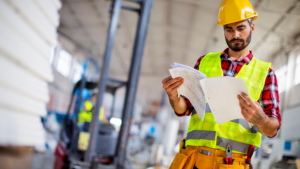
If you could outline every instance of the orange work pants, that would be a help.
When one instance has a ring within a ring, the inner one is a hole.
[[[199,169],[249,169],[250,165],[245,163],[247,156],[246,154],[232,153],[232,157],[234,160],[233,165],[226,164],[225,165],[223,160],[226,156],[226,152],[222,150],[218,150],[210,148],[198,146],[188,146],[184,149],[181,149],[179,153],[177,153],[169,169],[191,169],[195,166]]]

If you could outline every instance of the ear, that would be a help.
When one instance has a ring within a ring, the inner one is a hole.
[[[252,34],[255,30],[255,24],[253,23],[251,23],[251,28]]]

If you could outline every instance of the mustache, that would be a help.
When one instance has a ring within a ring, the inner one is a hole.
[[[245,40],[238,38],[236,39],[235,37],[234,39],[230,40],[230,42],[237,41],[245,42],[243,41]]]

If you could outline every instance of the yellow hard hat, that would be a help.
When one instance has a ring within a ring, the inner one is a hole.
[[[257,19],[258,14],[254,10],[251,4],[248,0],[224,0],[221,4],[219,8],[219,18],[217,24],[220,25],[224,25],[241,21],[251,18],[253,18],[253,21]]]
[[[88,100],[89,101],[85,101],[84,104],[84,110],[87,111],[91,111],[93,107],[93,103],[92,102]]]

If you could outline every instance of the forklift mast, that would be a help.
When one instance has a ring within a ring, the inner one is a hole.
[[[153,4],[154,0],[127,0],[139,4],[140,8],[131,7],[122,4],[122,0],[113,0],[112,6],[110,23],[108,33],[104,57],[103,58],[98,87],[97,103],[93,113],[93,117],[91,123],[89,131],[90,134],[89,145],[85,155],[86,162],[93,162],[96,155],[97,136],[99,129],[99,125],[98,121],[99,111],[101,107],[103,101],[103,97],[105,92],[108,79],[108,73],[110,62],[111,55],[113,47],[119,20],[121,9],[130,10],[128,11],[136,12],[139,16],[135,37],[133,50],[128,78],[126,85],[126,92],[123,110],[122,115],[122,123],[118,138],[117,146],[114,161],[117,168],[120,169],[124,168],[126,149],[130,125],[130,120],[132,117],[133,107],[135,102],[136,90],[138,85],[138,81],[140,74],[142,59],[144,49],[148,26],[150,14]]]

